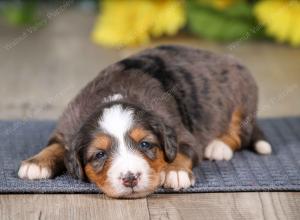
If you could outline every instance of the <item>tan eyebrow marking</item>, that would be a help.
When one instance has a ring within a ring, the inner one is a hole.
[[[111,138],[107,135],[103,134],[99,134],[93,139],[95,140],[93,140],[91,145],[95,147],[103,150],[107,150],[111,145],[112,143]]]
[[[151,133],[148,131],[140,127],[138,127],[133,129],[132,129],[129,134],[129,135],[135,142],[139,142],[147,136],[149,136]]]

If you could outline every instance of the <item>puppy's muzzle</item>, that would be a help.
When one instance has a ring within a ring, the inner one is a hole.
[[[131,172],[127,172],[127,174],[122,178],[122,182],[125,187],[129,187],[132,188],[138,185],[140,175],[142,174],[138,173],[134,174]]]

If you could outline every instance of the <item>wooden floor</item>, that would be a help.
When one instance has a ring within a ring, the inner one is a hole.
[[[16,118],[26,120],[33,118],[39,118],[56,119],[68,102],[79,90],[83,85],[94,77],[105,66],[141,48],[135,48],[123,50],[99,48],[89,41],[89,36],[95,17],[91,12],[65,9],[42,25],[35,25],[33,30],[12,28],[0,24],[0,119]],[[261,193],[214,193],[153,195],[145,199],[133,200],[112,200],[102,195],[64,194],[54,194],[0,195],[0,219],[116,219],[256,219],[300,219],[300,193],[290,192]],[[251,70],[260,87],[260,95],[259,116],[277,116],[300,115],[300,50],[264,42],[256,43],[240,42],[238,46],[231,50],[229,44],[219,45],[182,36],[174,39],[163,39],[153,44],[168,43],[188,44],[196,47],[203,48],[222,53],[229,53],[240,58]]]
[[[135,219],[139,220],[154,219],[168,219],[172,220],[183,219],[250,219],[257,220],[266,219],[270,220],[285,219],[292,219],[299,220],[300,197],[300,193],[265,193],[213,193],[191,194],[177,194],[153,195],[145,199],[129,200],[122,200],[110,199],[102,195],[82,195],[78,194],[72,195],[62,195],[58,194],[48,195],[4,195],[0,196],[0,206],[1,220],[12,219],[26,219],[30,220],[41,219],[121,219]]]

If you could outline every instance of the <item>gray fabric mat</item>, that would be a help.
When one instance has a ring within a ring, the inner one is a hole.
[[[260,124],[267,136],[273,147],[273,154],[269,156],[261,156],[247,150],[236,153],[233,159],[228,162],[222,161],[218,162],[204,161],[194,171],[197,177],[196,185],[181,192],[199,192],[254,191],[300,191],[300,118],[281,118],[277,119],[266,119],[260,120]],[[48,136],[51,132],[55,125],[53,121],[1,121],[0,124],[0,193],[98,193],[99,191],[93,184],[81,182],[72,178],[66,173],[51,180],[31,181],[18,179],[17,172],[20,161],[38,152],[46,144]],[[157,192],[161,193],[172,192],[171,190],[159,189]]]

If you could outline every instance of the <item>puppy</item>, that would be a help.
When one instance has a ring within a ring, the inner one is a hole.
[[[246,68],[234,59],[227,56],[220,56],[206,51],[180,46],[161,46],[152,49],[148,49],[111,65],[105,69],[78,94],[76,98],[69,104],[59,120],[56,128],[49,140],[48,145],[38,154],[22,162],[18,174],[21,179],[40,179],[53,178],[65,169],[76,178],[93,182],[108,196],[118,198],[131,198],[142,197],[154,192],[160,186],[177,190],[191,187],[195,182],[192,169],[197,163],[204,158],[212,160],[230,160],[233,156],[233,152],[242,148],[250,148],[261,154],[271,154],[271,147],[256,123],[257,93],[256,83]]]

